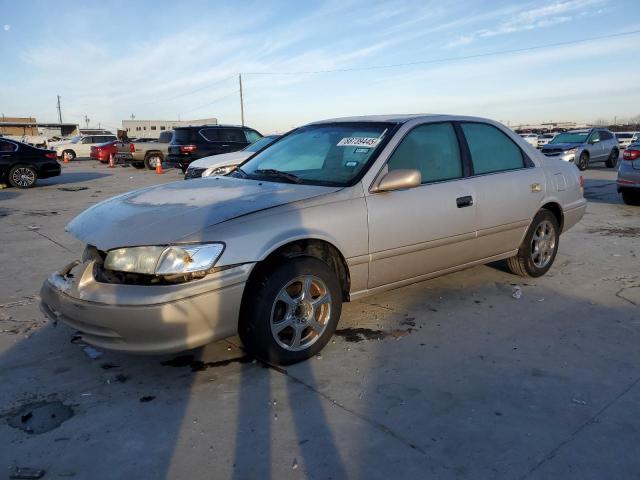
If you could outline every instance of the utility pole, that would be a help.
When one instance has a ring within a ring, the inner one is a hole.
[[[240,73],[239,76],[239,86],[240,100],[241,120],[241,124],[244,128],[244,112],[243,99],[243,95],[242,78]]]
[[[84,118],[86,124],[86,128],[89,128],[89,124],[90,120],[86,114],[85,113]]]
[[[62,123],[61,107],[60,100],[60,95],[57,95],[57,106],[59,123]]]

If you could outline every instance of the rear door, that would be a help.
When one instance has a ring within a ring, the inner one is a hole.
[[[6,175],[12,164],[13,164],[17,161],[18,149],[18,145],[12,142],[6,140],[0,139],[0,174]]]
[[[366,199],[369,218],[369,240],[370,262],[369,289],[439,271],[471,261],[474,256],[476,206],[474,200],[475,194],[468,178],[465,178],[465,167],[454,125],[450,122],[420,124],[409,131],[390,155],[383,172],[398,169],[418,169],[422,176],[422,185],[411,189],[386,192],[368,192]]]
[[[246,137],[242,128],[228,127],[230,128],[220,128],[221,149],[223,149],[225,153],[241,150],[250,144]]]
[[[485,259],[517,249],[528,226],[543,198],[546,179],[542,168],[536,166],[527,155],[508,134],[493,125],[480,122],[461,122],[460,126],[471,158],[472,168],[471,187],[476,195],[477,217],[477,240],[476,245],[478,258]]]

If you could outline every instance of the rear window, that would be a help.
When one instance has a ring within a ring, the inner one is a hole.
[[[212,142],[219,141],[221,140],[220,135],[220,129],[218,128],[206,128],[200,130],[200,133],[207,141]]]
[[[173,142],[180,144],[184,144],[192,142],[194,135],[195,131],[191,129],[177,129],[174,131]]]
[[[173,136],[173,132],[169,131],[165,131],[161,133],[159,137],[159,143],[169,143],[171,140]]]
[[[629,133],[616,133],[615,136],[619,139],[628,139],[633,137],[633,134]]]
[[[241,129],[237,128],[220,128],[220,137],[221,141],[230,142],[243,143],[247,143],[244,133]]]

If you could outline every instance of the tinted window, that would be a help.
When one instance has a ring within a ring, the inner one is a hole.
[[[173,140],[175,143],[182,144],[190,143],[192,140],[192,130],[187,128],[179,128],[174,131],[174,135]]]
[[[159,137],[159,143],[168,143],[171,141],[173,134],[173,133],[169,131],[165,131],[161,133]]]
[[[462,177],[462,168],[458,143],[454,128],[450,123],[438,123],[418,126],[407,134],[393,153],[387,163],[389,170],[406,169],[416,169],[420,171],[422,176],[422,183],[446,180]]]
[[[225,142],[248,143],[243,132],[241,128],[220,128],[220,140]]]
[[[208,141],[212,142],[221,140],[220,135],[220,129],[216,128],[206,128],[208,129],[204,129],[200,130],[200,134]]]
[[[632,138],[633,135],[630,133],[616,133],[615,136],[619,139],[623,139]]]
[[[249,143],[253,143],[261,139],[263,137],[255,131],[249,129],[245,129],[245,132],[246,138]]]
[[[613,138],[612,134],[610,132],[606,131],[602,131],[600,132],[601,136],[601,140],[609,140]]]
[[[468,144],[472,159],[473,166],[475,174],[481,174],[524,168],[524,158],[521,150],[507,135],[495,127],[491,125],[480,123],[462,123],[461,125]]]
[[[3,152],[12,152],[17,150],[17,146],[12,143],[6,141],[0,140],[0,151]]]

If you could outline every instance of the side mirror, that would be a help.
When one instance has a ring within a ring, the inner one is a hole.
[[[593,144],[597,143],[601,140],[599,139],[595,138],[593,139],[588,143]]]
[[[412,188],[421,185],[421,174],[419,170],[413,169],[400,169],[396,170],[392,170],[385,174],[374,189],[373,192],[379,192],[399,190]]]

